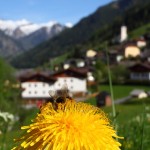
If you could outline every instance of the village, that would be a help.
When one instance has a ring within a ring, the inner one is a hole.
[[[19,150],[23,149],[32,150],[150,150],[150,47],[150,0],[123,0],[79,1],[80,0],[50,1],[31,0],[23,1],[16,0],[12,1],[6,0],[0,2],[1,7],[0,12],[0,150]]]
[[[101,51],[97,52],[97,51],[91,49],[87,50],[83,56],[79,58],[67,58],[63,63],[59,64],[55,64],[54,70],[42,70],[30,69],[20,70],[16,73],[16,77],[20,84],[21,92],[21,97],[23,101],[23,104],[26,108],[35,107],[50,100],[50,96],[49,91],[54,91],[61,90],[65,84],[69,91],[70,95],[78,101],[85,101],[90,98],[95,97],[97,100],[97,104],[100,103],[104,106],[111,106],[111,94],[107,91],[99,91],[96,89],[92,94],[89,90],[90,88],[95,87],[100,84],[95,76],[97,70],[101,68],[94,67],[98,60],[101,60],[107,64],[107,67],[110,67],[110,70],[113,71],[113,66],[121,65],[128,71],[128,75],[124,82],[128,84],[134,84],[136,85],[141,84],[150,85],[150,50],[148,46],[148,42],[150,38],[149,35],[143,35],[138,39],[128,40],[127,26],[122,26],[120,30],[120,37],[112,41],[116,44],[114,44],[106,51]],[[121,100],[129,96],[132,97],[143,98],[150,97],[150,91],[144,91],[144,89],[134,89],[128,93],[125,97],[120,97],[120,101],[115,103],[123,103],[126,102]],[[109,59],[109,63],[108,65],[107,58],[107,54]],[[98,102],[98,98],[103,102]],[[118,78],[120,78],[118,73]],[[109,97],[107,100],[107,96]]]

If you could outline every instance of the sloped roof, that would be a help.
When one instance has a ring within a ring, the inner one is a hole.
[[[150,72],[150,64],[145,64],[139,63],[134,65],[130,67],[129,66],[129,70],[133,72]]]
[[[25,74],[19,77],[19,80],[22,82],[31,81],[35,81],[50,82],[54,82],[57,80],[55,79],[49,75],[43,72],[44,73],[40,72],[32,72],[34,73],[26,74]]]
[[[65,70],[66,69],[64,69],[53,74],[52,77],[57,77],[55,78],[60,77],[74,77],[85,78],[87,75],[88,69],[86,68],[69,68]]]
[[[145,91],[140,89],[135,89],[129,93],[131,94],[129,95],[137,96],[141,94],[141,93],[145,93]]]
[[[143,58],[147,58],[150,57],[150,49],[145,49],[141,54],[142,59]]]

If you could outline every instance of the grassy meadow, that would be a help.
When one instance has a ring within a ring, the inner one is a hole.
[[[101,109],[107,114],[111,121],[111,124],[117,129],[118,135],[124,137],[124,140],[119,140],[122,144],[121,150],[150,150],[149,144],[150,134],[150,98],[146,98],[144,99],[139,99],[141,100],[136,99],[132,99],[127,103],[120,105],[116,105],[116,111],[117,115],[115,120],[112,116],[112,107],[102,107]],[[22,133],[23,131],[19,130],[22,125],[27,125],[31,123],[31,119],[35,118],[36,114],[40,111],[37,109],[32,109],[30,110],[22,110],[20,116],[23,120],[20,122],[16,122],[14,126],[13,125],[13,130],[0,135],[0,145],[1,145],[3,145],[3,149],[1,148],[3,150],[9,150],[14,146],[15,146],[13,139],[19,137]],[[126,86],[115,85],[113,87],[115,99],[116,99],[128,96],[131,90],[136,89],[143,89],[147,92],[149,90],[149,86]],[[93,99],[89,99],[85,102],[95,105],[96,105],[96,101],[95,98],[91,98]],[[99,87],[102,91],[105,90],[109,90],[109,88],[107,85],[103,85]]]
[[[119,140],[122,144],[121,150],[150,150],[150,145],[149,147],[150,139],[150,97],[142,99],[133,98],[127,102],[123,104],[119,105],[115,105],[116,111],[116,118],[113,118],[112,113],[112,107],[102,107],[101,109],[107,114],[115,128],[116,128],[119,136],[123,136],[125,140]],[[136,85],[131,86],[127,85],[122,86],[120,85],[114,85],[113,88],[114,95],[114,99],[116,100],[120,98],[128,96],[130,92],[134,89],[142,89],[146,91],[150,91],[150,86]],[[102,85],[98,88],[102,91],[109,91],[109,86],[106,85]],[[93,104],[91,105],[96,105],[96,100],[95,98],[91,98],[86,101],[88,103]]]

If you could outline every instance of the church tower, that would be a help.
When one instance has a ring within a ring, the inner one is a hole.
[[[126,40],[127,40],[128,35],[127,34],[127,27],[124,25],[122,26],[121,27],[120,40],[120,42],[122,42]]]

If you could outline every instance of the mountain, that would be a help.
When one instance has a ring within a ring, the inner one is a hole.
[[[27,50],[32,48],[43,42],[48,40],[57,35],[65,29],[66,29],[66,27],[59,24],[55,24],[51,27],[42,27],[39,29],[35,31],[30,34],[19,39],[18,40],[23,46],[26,50],[27,48]]]
[[[15,38],[15,33],[13,33],[17,31],[15,30],[21,26],[30,24],[29,23],[28,21],[23,19],[23,20],[16,21],[8,20],[0,20],[0,30],[1,30],[7,35]],[[24,32],[20,30],[22,32],[20,37],[24,36],[26,34]]]
[[[48,29],[48,30],[52,30],[50,29],[57,24],[58,24],[57,22],[53,21],[51,21],[47,23],[40,23],[38,24],[30,22],[27,20],[24,19],[15,21],[11,20],[0,20],[0,30],[4,31],[5,34],[12,37],[13,38],[17,39],[23,37],[27,36],[33,33],[34,32],[39,30],[44,27]]]
[[[89,48],[91,48],[86,46],[92,46],[94,42],[99,43],[105,41],[103,40],[108,40],[108,38],[112,38],[112,37],[114,33],[114,29],[111,27],[114,27],[114,23],[116,24],[117,22],[117,29],[115,25],[115,30],[117,33],[120,28],[120,25],[126,22],[126,21],[131,24],[129,25],[134,27],[134,26],[137,22],[137,20],[132,20],[134,19],[130,17],[130,12],[131,12],[135,11],[132,17],[134,17],[139,10],[146,6],[149,2],[149,0],[117,0],[119,1],[114,1],[106,5],[99,8],[92,14],[84,18],[72,28],[64,31],[50,40],[39,45],[33,49],[15,58],[12,62],[12,64],[16,67],[35,67],[45,63],[46,62],[50,60],[50,58],[55,57],[64,53],[68,51],[71,51],[76,49]],[[139,19],[143,16],[139,14],[139,15],[135,17],[139,20]],[[21,63],[17,63],[18,60]],[[128,15],[129,19],[126,17]],[[31,58],[30,60],[27,58]],[[119,24],[119,29],[118,27]]]
[[[4,35],[0,37],[0,44],[1,42],[0,51],[0,56],[4,57],[5,58],[12,57],[20,53],[25,50],[28,50],[49,39],[57,35],[68,27],[64,25],[62,25],[56,22],[51,22],[38,24],[32,23],[26,20],[13,21],[11,20],[0,20],[0,29],[2,35]]]
[[[24,48],[16,41],[10,37],[6,35],[3,31],[0,31],[0,56],[2,56],[8,59],[15,54],[18,54],[24,51]]]

